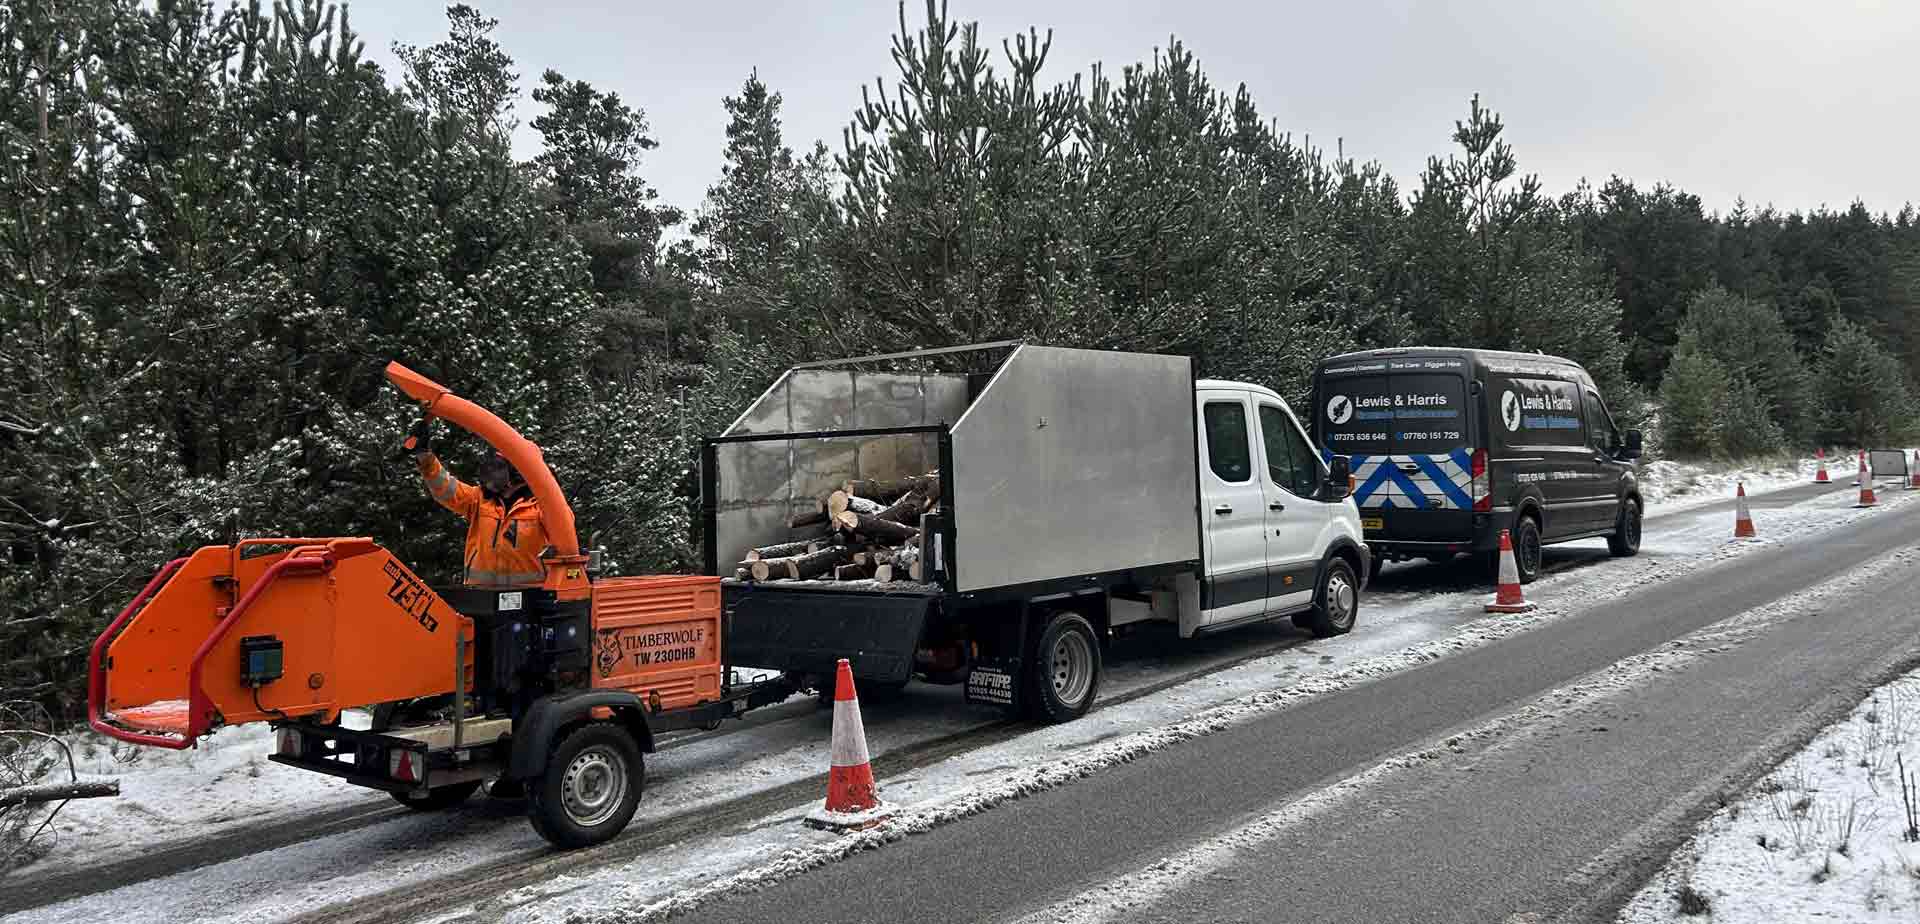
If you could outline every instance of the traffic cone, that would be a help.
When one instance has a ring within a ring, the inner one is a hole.
[[[1860,508],[1877,506],[1877,501],[1873,487],[1871,476],[1868,471],[1866,457],[1862,452],[1857,482],[1860,486],[1859,500],[1854,506]]]
[[[1819,484],[1826,484],[1830,483],[1830,479],[1824,459],[1824,450],[1821,448],[1816,448],[1817,471],[1814,479],[1814,483]]]
[[[1858,455],[1859,465],[1855,480],[1853,482],[1854,486],[1859,486],[1867,479],[1866,452],[1862,449]]]
[[[891,809],[879,800],[872,772],[850,661],[843,658],[838,660],[832,725],[831,762],[827,795],[824,805],[807,814],[805,822],[815,827],[843,831],[861,829],[878,824],[891,814]]]
[[[1736,503],[1736,520],[1734,532],[1734,538],[1755,538],[1757,534],[1748,507],[1743,482],[1737,484]]]
[[[1485,605],[1485,612],[1502,613],[1521,613],[1531,611],[1536,605],[1526,600],[1519,580],[1517,564],[1509,531],[1503,529],[1500,538],[1498,586],[1495,600]]]

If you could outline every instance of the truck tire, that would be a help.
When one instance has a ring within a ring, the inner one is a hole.
[[[1083,716],[1090,710],[1096,698],[1102,677],[1102,664],[1100,648],[1092,626],[1084,617],[1074,611],[1055,611],[1044,623],[1027,653],[1023,670],[1025,685],[1022,698],[1028,717],[1049,724],[1063,723]]]
[[[568,849],[592,846],[614,838],[625,828],[638,807],[644,780],[644,767],[639,749],[627,729],[610,722],[593,722],[572,730],[553,747],[543,774],[527,786],[527,805],[530,822],[537,832],[556,847]]]
[[[1336,557],[1330,559],[1322,574],[1312,608],[1307,615],[1309,620],[1307,627],[1316,638],[1327,638],[1350,632],[1355,624],[1360,603],[1360,586],[1353,569],[1344,558]]]
[[[1631,497],[1622,502],[1617,518],[1614,533],[1608,537],[1609,550],[1614,557],[1631,557],[1638,553],[1641,542],[1643,514],[1639,503]]]
[[[463,804],[480,786],[482,781],[474,780],[431,788],[425,795],[396,792],[390,793],[394,800],[407,808],[422,812],[440,811]]]
[[[1526,513],[1517,518],[1512,526],[1510,536],[1514,549],[1516,567],[1520,583],[1530,584],[1538,577],[1541,567],[1541,545],[1539,524],[1533,513]],[[1498,583],[1500,553],[1496,549],[1486,554],[1484,561],[1493,580]]]

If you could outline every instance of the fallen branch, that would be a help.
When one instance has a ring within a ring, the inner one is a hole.
[[[0,808],[37,804],[74,799],[118,796],[120,792],[119,780],[81,780],[83,781],[45,783],[0,790]]]

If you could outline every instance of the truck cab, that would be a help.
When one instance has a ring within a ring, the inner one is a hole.
[[[1183,637],[1269,618],[1309,614],[1326,584],[1325,626],[1312,626],[1327,635],[1350,630],[1367,568],[1359,514],[1346,489],[1345,476],[1333,478],[1333,467],[1313,445],[1284,400],[1264,386],[1203,379],[1195,387],[1196,416],[1202,430],[1199,441],[1202,508],[1206,547],[1205,576],[1196,613],[1181,620]],[[1356,570],[1332,552],[1343,547],[1359,551],[1364,558]]]

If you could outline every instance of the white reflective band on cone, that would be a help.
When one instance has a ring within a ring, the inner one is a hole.
[[[856,699],[843,701],[836,700],[834,704],[833,729],[831,748],[831,767],[851,767],[867,764],[869,760],[863,726]]]

